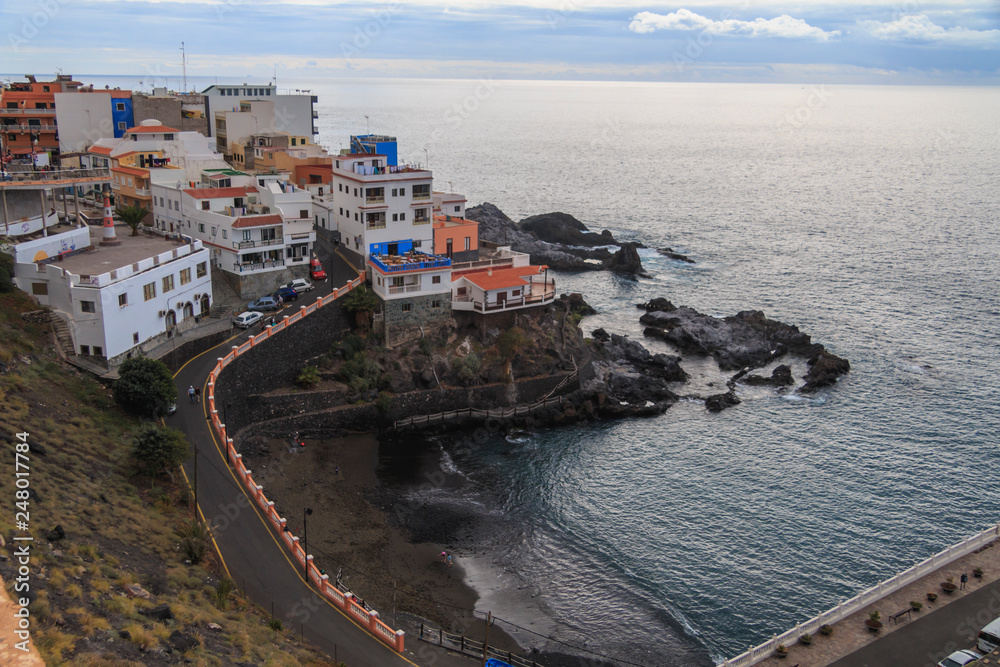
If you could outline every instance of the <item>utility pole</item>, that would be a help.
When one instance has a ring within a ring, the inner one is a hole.
[[[488,660],[489,636],[490,628],[495,623],[495,619],[491,616],[493,612],[489,611],[485,620],[485,635],[483,647],[483,658],[482,667],[485,667]]]

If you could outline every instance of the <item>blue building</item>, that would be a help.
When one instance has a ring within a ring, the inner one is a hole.
[[[114,138],[122,138],[127,129],[135,126],[133,110],[133,103],[131,91],[127,91],[111,90],[111,113],[114,126]]]
[[[397,141],[396,137],[381,135],[368,134],[366,135],[352,135],[350,145],[352,154],[361,154],[368,153],[386,156],[386,165],[398,166],[397,147]]]

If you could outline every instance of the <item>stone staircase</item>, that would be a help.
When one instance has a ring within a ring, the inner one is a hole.
[[[58,352],[61,357],[66,358],[75,356],[76,352],[69,327],[65,321],[54,312],[50,312],[50,321]]]

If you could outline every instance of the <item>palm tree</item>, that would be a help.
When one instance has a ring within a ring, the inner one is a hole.
[[[132,204],[117,209],[115,213],[116,218],[130,227],[132,231],[132,236],[139,236],[138,227],[143,224],[144,218],[149,214],[150,209],[139,204]]]

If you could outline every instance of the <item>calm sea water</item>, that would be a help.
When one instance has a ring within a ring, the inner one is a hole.
[[[713,416],[698,402],[682,402],[656,419],[595,424],[493,439],[472,456],[458,456],[447,439],[440,441],[441,466],[467,479],[463,488],[431,499],[480,513],[485,529],[473,532],[458,554],[485,595],[479,606],[540,634],[641,665],[705,664],[768,638],[1000,519],[997,378],[1000,373],[1000,186],[1000,89],[972,88],[442,81],[303,81],[290,84],[320,95],[320,138],[336,151],[351,133],[375,132],[398,135],[401,158],[430,165],[440,190],[451,185],[473,203],[492,201],[514,218],[555,210],[570,212],[593,229],[688,253],[698,264],[684,265],[645,251],[643,260],[653,279],[633,281],[603,274],[557,275],[560,291],[580,291],[601,312],[582,324],[642,338],[635,304],[658,295],[720,317],[750,308],[795,325],[852,362],[852,372],[837,385],[807,398],[746,389],[743,404]],[[710,361],[692,360],[684,364],[695,376],[688,391],[704,391],[721,376]],[[524,642],[556,649],[560,646],[521,632]]]

